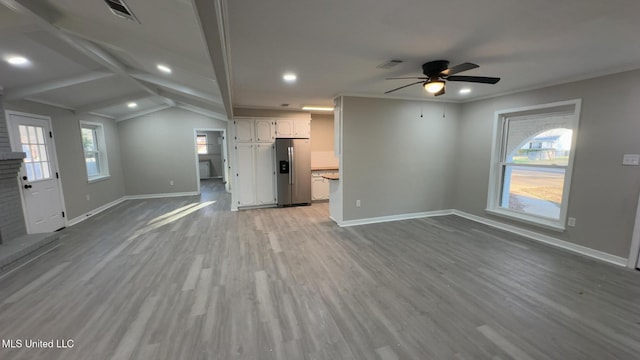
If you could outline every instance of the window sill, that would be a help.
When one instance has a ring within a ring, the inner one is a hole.
[[[531,216],[528,216],[524,214],[520,214],[515,212],[498,209],[485,209],[486,212],[493,215],[517,221],[559,232],[564,232],[566,229],[560,221],[548,220]]]
[[[98,182],[102,181],[107,180],[110,178],[110,175],[105,175],[103,176],[97,176],[89,178],[88,177],[88,182],[89,184]]]

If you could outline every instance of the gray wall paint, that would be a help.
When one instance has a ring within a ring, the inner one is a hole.
[[[6,109],[51,117],[52,121],[57,158],[61,177],[65,203],[68,219],[72,219],[118,199],[125,195],[124,184],[124,179],[121,162],[120,146],[115,121],[108,119],[86,114],[77,115],[68,110],[26,101],[4,103]],[[102,123],[104,127],[110,175],[108,179],[92,183],[88,183],[80,134],[80,120]]]
[[[234,116],[241,117],[265,117],[288,118],[299,118],[303,117],[310,118],[310,113],[305,111],[283,110],[263,109],[241,108],[234,108]]]
[[[118,123],[123,159],[123,168],[125,175],[125,186],[127,195],[138,195],[172,193],[193,192],[197,191],[197,185],[195,153],[195,137],[194,128],[214,128],[227,129],[227,122],[213,119],[179,108],[172,108],[124,121]],[[174,186],[169,185],[170,180],[174,180]]]
[[[331,114],[312,114],[311,117],[311,151],[334,151],[334,116],[332,112]]]
[[[624,73],[464,104],[462,110],[455,162],[456,166],[454,207],[465,212],[526,228],[587,247],[622,257],[628,258],[640,185],[640,167],[621,166],[623,153],[639,154],[640,148],[640,70]],[[561,101],[582,98],[582,104],[568,212],[568,216],[577,218],[576,226],[561,233],[530,226],[490,216],[484,211],[486,207],[494,113],[499,110]]]
[[[425,102],[349,97],[343,97],[343,173],[341,178],[344,188],[344,221],[350,220],[448,209],[452,207],[455,140],[458,130],[459,105],[447,105]],[[355,208],[356,199],[361,200],[361,208]],[[442,117],[446,107],[446,118]],[[420,117],[422,109],[425,115]]]

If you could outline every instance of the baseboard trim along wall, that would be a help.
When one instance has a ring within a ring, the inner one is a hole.
[[[87,219],[121,203],[128,200],[135,200],[152,199],[173,197],[194,196],[199,194],[196,192],[184,192],[180,193],[155,194],[133,195],[127,195],[120,198],[109,203],[103,205],[91,211],[85,213],[68,221],[66,226],[72,226],[77,224]]]
[[[545,235],[511,225],[481,217],[457,210],[453,210],[453,214],[464,218],[496,228],[529,238],[530,239],[577,253],[586,256],[620,266],[627,267],[627,259],[600,251],[586,247]]]
[[[449,209],[447,210],[441,210],[424,212],[404,214],[395,215],[378,217],[360,219],[343,221],[342,223],[338,223],[339,226],[344,227],[386,222],[430,217],[450,215],[453,214],[454,210]]]

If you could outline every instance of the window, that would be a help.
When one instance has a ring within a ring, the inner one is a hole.
[[[198,134],[196,138],[197,142],[197,153],[200,154],[208,154],[208,152],[207,135],[205,134],[202,135]]]
[[[566,217],[573,155],[578,118],[579,100],[521,109],[511,110],[497,113],[497,122],[488,203],[489,212],[556,229],[563,230]]]
[[[98,123],[93,123],[81,121],[81,135],[88,181],[93,181],[105,178],[109,176],[109,172],[108,165],[106,148],[105,143],[103,125]]]
[[[27,154],[24,162],[28,181],[32,182],[42,180],[52,179],[50,161],[47,152],[44,128],[39,126],[23,125],[19,125],[20,142],[22,146],[22,151]]]

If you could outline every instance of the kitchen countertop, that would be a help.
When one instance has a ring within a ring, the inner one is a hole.
[[[329,180],[339,180],[339,174],[337,173],[333,173],[335,174],[325,174],[321,175],[321,177]]]
[[[318,171],[333,170],[338,171],[339,169],[338,167],[332,166],[326,166],[324,167],[320,166],[318,167],[311,167],[311,171]]]

